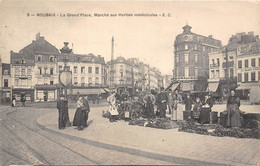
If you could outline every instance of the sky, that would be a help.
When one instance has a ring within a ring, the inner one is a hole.
[[[192,27],[191,31],[205,36],[212,35],[216,39],[221,40],[223,45],[227,44],[229,38],[234,34],[241,32],[247,32],[254,31],[258,36],[260,33],[260,3],[255,1],[217,2],[203,1],[199,2],[195,1],[134,1],[130,2],[126,1],[94,1],[77,1],[73,2],[67,1],[30,1],[0,1],[0,53],[2,61],[8,63],[10,62],[10,50],[17,52],[35,40],[35,36],[38,32],[49,42],[59,49],[63,48],[63,42],[68,41],[71,48],[73,42],[73,52],[79,54],[86,54],[90,53],[103,56],[106,62],[110,60],[111,56],[111,40],[113,35],[115,40],[114,53],[115,57],[122,56],[126,58],[134,57],[153,67],[157,68],[164,74],[172,74],[174,63],[173,59],[174,53],[174,42],[177,35],[183,32],[182,27],[187,24]],[[121,16],[95,17],[93,13],[104,14],[157,14],[157,17],[151,16]],[[91,17],[68,17],[67,13],[72,14],[84,13],[93,15]],[[55,17],[45,17],[31,16],[38,13],[55,13]],[[165,16],[161,16],[164,12]]]

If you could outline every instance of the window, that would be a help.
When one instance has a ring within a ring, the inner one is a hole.
[[[176,63],[179,63],[179,57],[177,53],[176,56]]]
[[[195,61],[197,64],[198,60],[198,54],[195,54]]]
[[[92,73],[92,67],[88,67],[88,73]]]
[[[120,72],[120,76],[123,77],[123,72]]]
[[[259,57],[258,62],[259,62],[258,65],[260,68],[260,59]]]
[[[219,70],[216,70],[216,78],[219,78]]]
[[[96,67],[95,69],[95,73],[98,74],[99,74],[99,67]]]
[[[242,60],[239,60],[238,63],[238,68],[242,68]]]
[[[251,81],[254,82],[255,80],[255,72],[251,72]]]
[[[54,62],[54,57],[52,55],[49,59],[50,62]]]
[[[212,64],[215,64],[215,59],[212,59]]]
[[[21,79],[21,84],[22,86],[26,86],[27,84],[26,83],[26,79]]]
[[[85,77],[81,77],[81,85],[83,83],[84,85],[85,81]]]
[[[50,68],[50,75],[53,75],[53,68]]]
[[[15,85],[18,86],[19,84],[19,79],[15,79]]]
[[[27,74],[28,76],[32,75],[31,70],[32,69],[27,69]]]
[[[25,76],[26,75],[25,70],[26,69],[22,69],[22,76]]]
[[[198,68],[196,66],[195,71],[195,76],[198,77]]]
[[[81,67],[81,73],[84,74],[85,72],[85,67]]]
[[[240,72],[238,75],[238,82],[242,82],[242,74]]]
[[[189,63],[189,54],[184,54],[185,58],[185,63]]]
[[[215,71],[213,70],[211,70],[211,78],[213,78],[214,80],[215,76]]]
[[[244,82],[248,82],[248,73],[244,73]]]
[[[260,81],[260,71],[258,71],[258,81]]]
[[[55,83],[52,81],[50,81],[50,85],[53,85]]]
[[[255,59],[251,59],[251,66],[254,67],[255,67]]]
[[[217,65],[220,66],[220,61],[218,57],[217,60]]]
[[[74,66],[74,73],[77,73],[77,66]]]
[[[74,77],[74,84],[77,85],[78,83],[77,77]]]
[[[8,79],[4,79],[4,87],[8,87]]]
[[[91,85],[92,83],[92,77],[89,77],[88,80],[88,84]]]
[[[248,66],[248,60],[245,60],[245,68],[249,67]]]
[[[185,67],[185,76],[186,78],[189,77],[189,68],[187,67]]]
[[[15,75],[20,75],[20,71],[19,68],[15,68]]]
[[[47,74],[47,68],[44,68],[44,74]]]
[[[28,79],[27,81],[27,85],[30,86],[32,85],[32,79]]]
[[[234,73],[233,68],[230,68],[230,77],[231,79],[234,75]]]
[[[96,77],[95,80],[95,84],[99,84],[99,77]]]
[[[38,61],[42,61],[42,56],[38,56],[37,59]]]
[[[188,44],[185,44],[185,50],[188,50]]]
[[[233,59],[233,56],[230,56],[229,59]]]

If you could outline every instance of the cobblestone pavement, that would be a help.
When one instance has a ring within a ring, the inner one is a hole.
[[[101,117],[102,111],[108,108],[104,107],[100,107],[98,108],[92,108],[90,114],[89,121],[90,125],[87,129],[79,132],[73,128],[67,128],[64,130],[57,130],[57,114],[48,114],[38,119],[38,123],[53,131],[72,136],[79,137],[83,139],[92,140],[106,144],[110,144],[121,147],[136,149],[142,151],[179,158],[195,160],[205,162],[222,164],[233,165],[257,165],[259,162],[259,150],[260,140],[254,139],[243,139],[228,137],[218,137],[181,132],[178,132],[177,129],[167,130],[156,129],[137,126],[129,126],[127,122],[119,121],[116,123],[109,123],[108,119]],[[70,117],[74,117],[75,109],[69,109]],[[224,105],[219,105],[218,107],[224,107]]]
[[[93,146],[79,141],[68,139],[62,135],[54,134],[37,126],[35,120],[46,113],[50,113],[57,110],[50,109],[38,108],[36,109],[32,106],[23,108],[19,107],[17,109],[10,107],[0,107],[1,123],[0,129],[1,135],[0,143],[1,151],[0,165],[23,164],[41,164],[70,165],[91,165],[114,164],[118,165],[125,164],[143,164],[147,165],[152,164],[161,165],[159,164],[167,165],[174,164],[176,163],[152,159],[134,155]]]

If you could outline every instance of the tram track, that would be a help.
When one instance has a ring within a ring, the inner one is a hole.
[[[21,127],[25,128],[25,129],[30,132],[27,133],[36,134],[41,137],[44,138],[45,141],[47,141],[51,142],[55,144],[61,148],[70,152],[74,154],[75,155],[79,156],[85,160],[89,161],[91,164],[92,165],[100,165],[100,163],[89,158],[65,146],[58,142],[53,140],[46,136],[42,134],[38,131],[24,124],[23,124],[10,116],[10,114],[11,114],[17,111],[17,109],[14,109],[16,110],[6,113],[6,117],[8,117],[9,121],[5,120],[2,120],[1,123],[3,126],[17,138],[17,140],[27,147],[27,148],[34,156],[39,161],[45,165],[50,165],[55,164],[57,163],[52,163],[41,154],[39,153],[35,150],[27,143],[21,138],[13,131],[8,127],[7,127],[5,123],[12,123],[12,125],[17,125],[17,124]],[[39,129],[43,130],[40,128],[39,128]]]

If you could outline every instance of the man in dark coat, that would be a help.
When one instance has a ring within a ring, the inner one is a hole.
[[[59,100],[57,102],[57,108],[59,111],[58,125],[59,129],[64,129],[66,125],[66,121],[65,114],[67,107],[67,103],[63,95],[61,95]]]
[[[90,110],[89,104],[88,101],[88,96],[85,96],[83,99],[83,105],[82,110],[84,118],[84,127],[87,127],[88,126],[87,121],[88,121],[88,117]]]
[[[22,104],[22,107],[25,107],[26,97],[24,93],[22,93],[21,96],[20,100]]]
[[[162,88],[161,86],[161,90],[159,94],[158,93],[157,102],[158,106],[157,110],[158,109],[160,113],[160,118],[166,118],[166,112],[168,100],[168,96],[164,90],[163,86]]]

